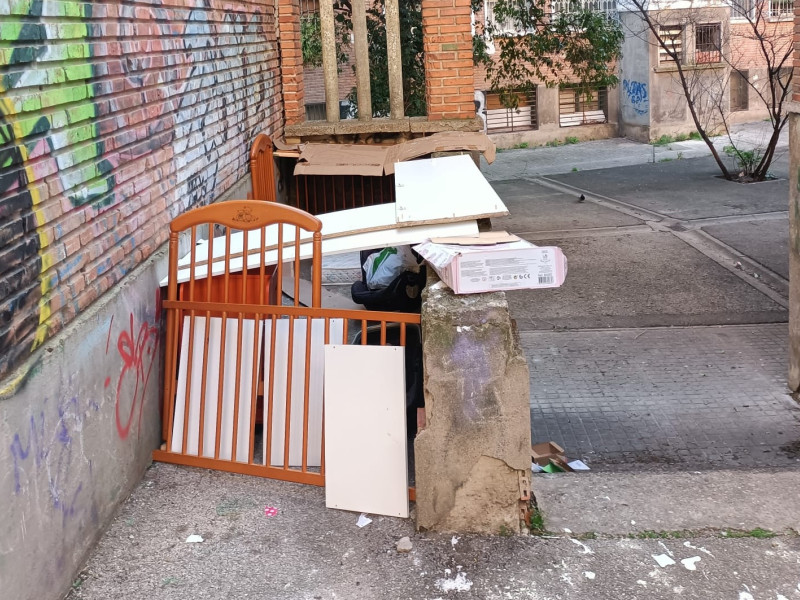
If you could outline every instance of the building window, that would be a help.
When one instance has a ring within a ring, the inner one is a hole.
[[[485,92],[486,99],[485,112],[487,133],[494,133],[530,130],[537,128],[536,102],[536,93],[535,89],[528,92],[520,92],[517,96],[517,108],[504,108],[498,93]]]
[[[490,0],[486,0],[485,7],[485,25],[493,24],[495,28],[494,32],[496,35],[509,34],[516,35],[522,33],[518,30],[513,18],[507,18],[501,22],[496,21],[494,15],[494,8],[496,4],[496,1]]]
[[[730,111],[732,112],[748,110],[749,106],[748,92],[749,92],[748,80],[749,74],[747,70],[739,71],[732,69],[730,79]]]
[[[588,94],[572,86],[562,86],[559,91],[559,103],[560,127],[566,127],[607,122],[608,111],[607,106],[607,88],[597,88]]]
[[[721,62],[721,24],[705,24],[703,25],[697,25],[695,29],[695,63],[700,64],[717,63]]]
[[[731,8],[731,20],[752,20],[755,16],[755,10],[756,0],[731,0],[730,4]]]
[[[775,19],[790,19],[794,17],[794,0],[770,0],[769,5],[769,17]]]
[[[683,34],[683,26],[679,25],[672,25],[668,26],[660,26],[659,33],[665,47],[659,45],[659,64],[670,63],[673,59],[673,55],[676,56],[678,62],[682,62],[683,54],[683,46],[682,42]]]
[[[591,12],[603,14],[606,19],[610,21],[619,21],[617,0],[551,0],[551,8],[553,17],[563,14],[568,14],[586,10]]]

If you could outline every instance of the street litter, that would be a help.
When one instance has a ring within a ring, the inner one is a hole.
[[[586,578],[590,580],[594,580],[596,576],[594,572],[588,571],[584,571],[584,573],[583,573]]]
[[[568,461],[564,454],[564,449],[555,442],[544,442],[531,446],[531,452],[532,460],[531,469],[533,473],[554,473],[580,471],[587,471],[591,469],[581,460],[576,460]]]
[[[196,534],[191,535],[186,538],[185,543],[199,543],[204,541],[202,537],[201,536]]]
[[[671,565],[675,565],[675,561],[666,554],[661,554],[659,555],[652,555],[653,558],[661,568]]]
[[[368,518],[365,513],[361,513],[356,523],[359,528],[363,528],[364,527],[372,522],[372,519]]]
[[[396,544],[396,549],[398,553],[407,553],[411,551],[413,547],[412,543],[407,536],[400,539]]]
[[[570,468],[574,471],[588,471],[591,469],[582,461],[577,459],[567,463]]]
[[[433,268],[442,280],[457,294],[477,293],[503,290],[549,288],[559,287],[563,284],[567,273],[567,260],[560,249],[552,246],[540,247],[503,232],[482,232],[476,236],[445,238],[435,238],[413,247]]]
[[[266,517],[272,517],[277,515],[279,510],[275,507],[270,506],[266,506],[264,512]]]
[[[700,561],[702,557],[696,556],[684,559],[682,559],[681,562],[685,568],[692,571],[696,570],[696,563]]]
[[[468,580],[464,572],[458,572],[453,579],[442,578],[437,580],[435,584],[438,589],[444,592],[455,591],[469,591],[474,583]],[[449,574],[450,570],[446,568],[445,573]]]
[[[460,539],[460,538],[456,536],[452,536],[451,540],[451,544],[454,548],[456,544],[457,544]]]
[[[570,538],[573,543],[581,547],[582,551],[581,553],[584,554],[594,554],[594,551],[588,546],[582,542],[576,539],[572,538]]]

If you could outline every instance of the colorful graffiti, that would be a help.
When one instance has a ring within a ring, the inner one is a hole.
[[[627,100],[634,112],[640,115],[646,115],[649,111],[649,99],[647,89],[647,84],[645,83],[623,79],[623,91]]]
[[[261,7],[243,3],[202,0],[187,7],[129,1],[107,4],[11,0],[0,9],[0,220],[0,343],[0,379],[158,246],[168,220],[193,205],[211,202],[247,172],[247,151],[255,134],[269,128],[274,84],[278,76],[273,47],[274,34]],[[148,208],[157,200],[164,203],[157,212]]]

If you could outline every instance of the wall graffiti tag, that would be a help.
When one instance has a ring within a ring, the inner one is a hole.
[[[58,402],[56,407],[57,421],[53,422],[49,416],[53,412],[46,410],[49,399],[44,400],[44,409],[30,416],[28,428],[14,434],[10,449],[13,460],[14,486],[15,495],[23,495],[30,483],[40,477],[45,477],[47,485],[47,494],[52,508],[62,514],[64,522],[69,518],[89,512],[91,519],[96,520],[97,511],[92,501],[88,498],[86,488],[90,482],[84,479],[92,476],[92,461],[83,454],[83,426],[88,415],[99,410],[99,405],[95,402],[81,403],[76,396]]]
[[[141,423],[147,387],[158,355],[159,335],[158,327],[145,321],[140,324],[137,331],[135,327],[134,315],[130,313],[128,328],[121,331],[118,336],[116,348],[122,363],[119,374],[116,379],[115,396],[115,421],[118,435],[123,440],[128,438],[135,420],[136,424],[137,438],[141,430]],[[108,352],[113,323],[113,317],[110,322],[106,352]],[[106,377],[105,385],[107,389],[112,383],[112,377]]]
[[[647,84],[640,82],[624,79],[623,82],[623,90],[626,98],[635,112],[640,115],[646,115],[649,111],[649,98],[647,88]]]

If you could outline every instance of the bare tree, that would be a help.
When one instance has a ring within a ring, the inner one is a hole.
[[[649,0],[623,0],[623,8],[637,14],[644,26],[641,31],[631,32],[658,47],[661,60],[669,62],[674,70],[674,76],[685,97],[688,109],[698,133],[708,146],[724,177],[730,180],[749,181],[762,181],[767,177],[781,131],[788,120],[786,103],[790,98],[792,74],[792,29],[776,19],[785,4],[791,9],[792,3],[786,0],[723,0],[675,5],[669,2],[658,4]],[[743,90],[751,89],[768,112],[771,128],[766,144],[750,149],[739,147],[731,135],[730,102],[731,83],[734,79]],[[729,169],[710,137],[724,133],[730,142],[723,151],[735,159],[737,169]],[[749,66],[765,74],[750,77]],[[745,64],[746,56],[750,56],[750,64]],[[738,21],[732,24],[729,15]]]

